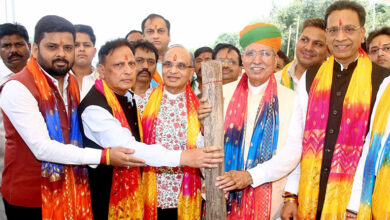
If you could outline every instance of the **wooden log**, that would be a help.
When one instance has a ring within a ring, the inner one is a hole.
[[[223,110],[224,112],[223,104],[222,81],[222,64],[218,61],[207,61],[201,63],[202,75],[202,97],[207,97],[207,102],[205,103],[212,105],[212,111],[209,117],[205,118],[203,122],[205,146],[209,146],[213,145],[218,146],[222,146],[222,151],[223,153],[224,141],[224,123]],[[206,220],[222,220],[226,219],[226,203],[223,191],[215,187],[216,177],[224,174],[224,163],[222,162],[217,168],[209,169],[205,169],[206,200]]]

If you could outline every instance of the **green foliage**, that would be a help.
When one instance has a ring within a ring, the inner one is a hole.
[[[226,43],[231,44],[235,46],[241,51],[242,51],[242,49],[239,43],[239,34],[237,33],[223,33],[221,34],[220,34],[215,42],[213,43],[212,48],[214,48],[217,44],[222,43]]]
[[[300,32],[303,23],[306,19],[318,17],[323,19],[327,7],[335,1],[333,0],[293,0],[290,4],[285,7],[277,6],[273,1],[273,7],[269,16],[265,16],[254,21],[250,22],[251,23],[260,22],[258,21],[273,23],[281,30],[282,36],[282,43],[281,50],[287,53],[287,46],[289,30],[291,24],[291,36],[289,54],[290,59],[294,58],[294,53],[296,36],[298,17],[299,15],[299,28],[298,32]],[[390,6],[380,3],[375,3],[375,28],[377,29],[383,26],[390,26]],[[368,33],[373,30],[373,6],[368,0],[358,0],[359,3],[365,8],[367,16],[366,17],[366,22],[365,26]],[[242,49],[239,44],[239,38],[238,33],[222,33],[213,44],[213,46],[219,43],[229,43],[237,46],[241,51]]]

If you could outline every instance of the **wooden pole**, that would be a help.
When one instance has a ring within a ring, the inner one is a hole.
[[[212,111],[209,117],[205,118],[203,122],[204,132],[205,146],[222,146],[222,151],[223,153],[224,135],[223,99],[222,88],[222,64],[218,61],[207,61],[201,63],[202,73],[202,97],[207,97],[207,102],[205,103],[212,105]],[[205,169],[206,200],[206,220],[226,220],[226,203],[223,191],[215,187],[216,177],[224,174],[224,163],[222,162],[217,168],[209,169]]]

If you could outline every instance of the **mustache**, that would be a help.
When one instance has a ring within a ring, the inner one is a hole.
[[[11,59],[13,57],[18,57],[22,58],[23,56],[16,52],[13,52],[6,58]]]
[[[52,61],[53,66],[55,62],[60,61],[64,62],[69,65],[69,61],[63,58],[57,58],[53,60]]]
[[[142,69],[137,73],[137,76],[142,73],[145,72],[149,74],[149,76],[152,76],[151,72],[146,68]]]

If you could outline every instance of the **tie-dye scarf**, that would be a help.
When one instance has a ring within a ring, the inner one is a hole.
[[[109,214],[108,219],[142,219],[143,214],[142,193],[141,176],[139,167],[130,168],[114,167],[113,170],[112,182],[109,206]],[[110,107],[112,108],[113,116],[120,122],[122,127],[127,128],[131,132],[129,125],[123,110],[113,91],[108,86],[104,80],[99,79],[95,81],[95,88],[104,95]],[[140,128],[140,135],[142,139],[142,133]],[[138,115],[138,121],[139,119],[139,113]]]
[[[288,75],[288,71],[290,67],[295,61],[295,58],[294,60],[286,65],[282,70],[281,82],[284,86],[293,90],[294,90],[294,85],[292,77]]]
[[[225,167],[226,171],[235,170],[247,170],[270,159],[273,155],[277,147],[279,120],[278,110],[277,85],[276,80],[273,74],[270,77],[268,84],[257,111],[256,124],[252,136],[246,163],[244,165],[244,156],[245,149],[244,136],[245,125],[247,117],[248,82],[248,78],[245,73],[239,82],[228,107],[225,118]],[[242,191],[235,191],[230,193],[228,203],[228,219],[269,219],[271,210],[272,188],[272,183],[267,183],[255,188],[249,186]]]
[[[42,219],[92,219],[92,211],[91,206],[89,184],[87,174],[87,169],[83,166],[74,166],[42,161],[41,173],[42,177],[41,185],[42,201]],[[77,113],[77,109],[80,98],[79,92],[75,78],[69,73],[67,93],[68,101],[68,109],[70,124],[70,142],[66,141],[62,129],[57,105],[60,104],[61,100],[56,100],[53,89],[55,86],[51,79],[47,77],[37,63],[34,57],[31,57],[26,67],[33,77],[41,98],[40,110],[45,120],[50,138],[64,144],[72,144],[82,148],[82,137],[79,128],[79,123]]]
[[[388,136],[384,145],[382,155],[384,156],[378,158],[380,151],[386,127],[388,123],[388,119],[390,111],[390,85],[388,85],[385,90],[379,101],[376,109],[375,116],[372,126],[370,146],[365,164],[363,180],[363,188],[358,216],[358,219],[370,219],[374,216],[374,219],[390,219],[390,189],[389,185],[390,175],[390,136]],[[378,162],[378,174],[375,180],[375,169]]]
[[[201,213],[201,183],[199,169],[188,167],[183,167],[183,179],[180,189],[178,207],[178,219],[185,220],[200,219]],[[156,135],[155,129],[157,120],[157,116],[159,111],[161,100],[163,96],[163,85],[160,85],[153,91],[145,108],[142,119],[142,123],[144,135],[144,142],[147,144],[155,144]],[[145,211],[144,216],[144,220],[150,220],[157,219],[157,194],[156,171],[156,167],[145,167],[143,170],[143,178]],[[196,140],[200,130],[200,124],[198,120],[197,113],[199,102],[197,97],[192,90],[188,81],[185,92],[186,97],[187,117],[188,124],[187,139],[187,145],[186,149],[192,149],[196,148]]]
[[[359,54],[358,62],[353,74],[343,103],[340,127],[340,131],[337,138],[327,185],[325,199],[321,219],[343,219],[349,199],[352,186],[352,182],[361,153],[369,117],[372,86],[371,81],[372,64],[366,53],[360,49]],[[333,74],[334,56],[331,56],[320,68],[314,80],[310,89],[303,141],[303,147],[301,165],[301,175],[299,187],[299,201],[298,214],[300,219],[316,219],[319,190],[319,185],[328,117],[331,88]]]

